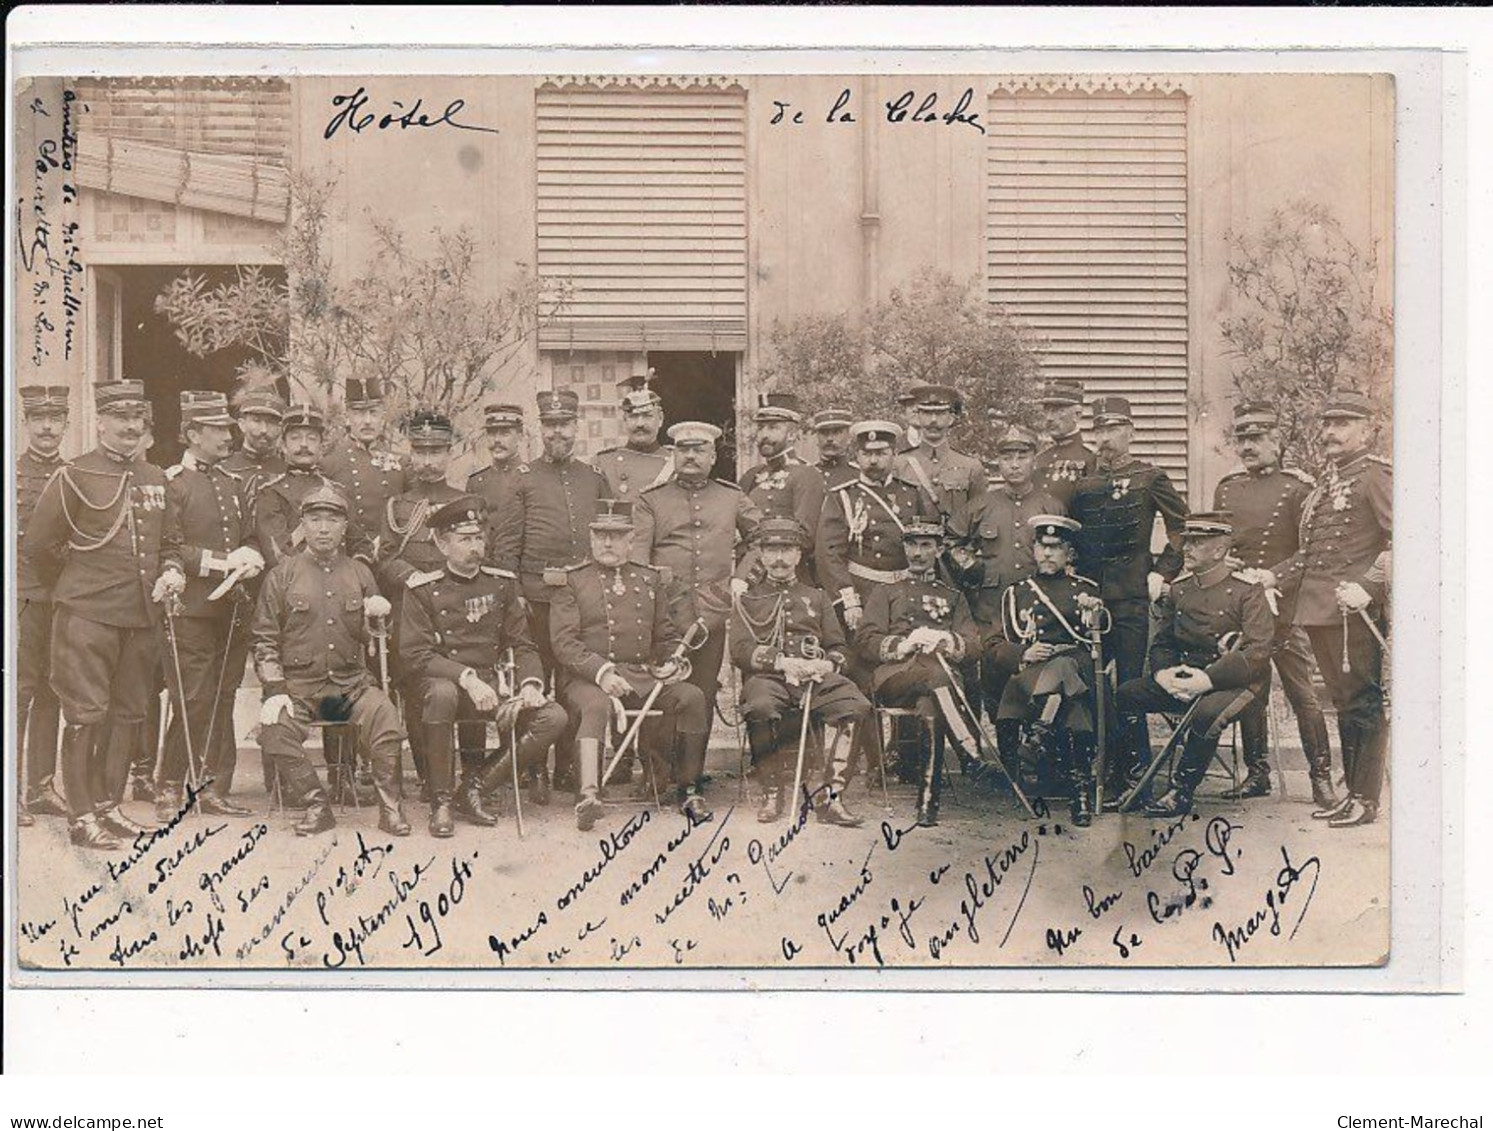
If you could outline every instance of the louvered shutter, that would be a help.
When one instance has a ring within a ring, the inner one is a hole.
[[[989,99],[986,256],[989,300],[1006,306],[1045,338],[1043,377],[1080,379],[1089,399],[1106,393],[1127,396],[1136,418],[1135,455],[1164,467],[1184,493],[1187,473],[1188,317],[1187,222],[1187,99],[1183,93],[1102,91],[1094,93],[1022,89],[995,92]]]
[[[195,79],[84,79],[76,85],[78,100],[89,108],[80,118],[77,179],[82,187],[182,206],[279,223],[289,218],[290,88],[284,80]]]
[[[541,87],[537,94],[538,264],[544,278],[570,284],[566,309],[540,330],[540,348],[588,350],[742,350],[746,341],[745,93],[739,89],[707,87],[593,87],[568,85]]]

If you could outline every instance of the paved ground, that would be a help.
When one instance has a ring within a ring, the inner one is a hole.
[[[155,969],[185,966],[237,969],[428,967],[595,968],[722,966],[820,967],[1366,964],[1381,959],[1388,947],[1389,824],[1334,831],[1312,819],[1300,751],[1284,749],[1286,795],[1235,805],[1204,801],[1195,817],[1172,823],[1112,815],[1075,831],[1062,811],[1034,821],[955,775],[937,829],[913,829],[914,790],[894,784],[887,799],[857,781],[849,802],[869,819],[861,830],[823,827],[811,816],[760,826],[754,798],[742,797],[735,748],[716,748],[709,764],[714,821],[695,827],[674,811],[620,800],[591,835],[577,832],[567,802],[527,811],[522,842],[510,816],[492,831],[462,825],[451,841],[426,837],[424,805],[406,805],[417,835],[397,841],[378,832],[372,810],[340,812],[337,831],[311,840],[290,836],[291,815],[270,814],[258,778],[257,751],[245,749],[237,798],[264,815],[238,820],[188,816],[155,837],[109,855],[81,853],[67,845],[64,822],[46,819],[20,835],[19,869],[20,961],[40,968]],[[132,803],[126,811],[146,819],[151,807]]]

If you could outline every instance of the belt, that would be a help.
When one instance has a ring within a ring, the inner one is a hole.
[[[907,569],[895,570],[881,570],[854,562],[848,562],[848,571],[852,576],[865,580],[889,584],[906,580],[909,574]]]

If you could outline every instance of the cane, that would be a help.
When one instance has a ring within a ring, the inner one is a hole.
[[[982,757],[988,753],[991,762],[1007,780],[1017,798],[1030,816],[1035,818],[1037,814],[1030,801],[1024,793],[1015,777],[1007,770],[997,750],[989,749],[977,715],[973,710],[966,696],[961,682],[956,676],[942,653],[936,651],[932,654],[948,679],[955,703],[964,710],[966,724],[970,727],[979,752]]]
[[[600,785],[604,787],[631,745],[638,737],[644,722],[665,685],[662,680],[657,680],[645,700],[631,727],[614,753],[601,778]],[[665,664],[683,661],[686,652],[698,650],[709,639],[709,627],[702,618],[697,618],[670,655]]]
[[[792,811],[796,821],[799,810],[799,798],[803,782],[803,775],[808,735],[811,717],[813,692],[816,683],[811,681],[806,686],[801,706],[802,716],[792,796],[794,800]]]
[[[169,650],[176,682],[178,705],[181,712],[182,728],[188,757],[187,782],[190,793],[195,796],[198,792],[199,781],[197,763],[190,730],[190,722],[184,694],[184,686],[175,627],[175,613],[180,601],[174,593],[167,597],[164,608]]]

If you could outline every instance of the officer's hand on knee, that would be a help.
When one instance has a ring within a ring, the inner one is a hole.
[[[632,689],[626,678],[615,671],[610,671],[602,675],[598,683],[599,688],[610,697],[621,698],[629,694]]]
[[[520,707],[526,709],[536,709],[543,706],[546,701],[542,687],[535,683],[530,682],[522,685],[518,691],[517,698]]]
[[[259,719],[262,726],[269,726],[277,724],[280,720],[282,713],[289,712],[293,714],[293,704],[291,698],[286,694],[278,694],[265,699],[261,706]]]

